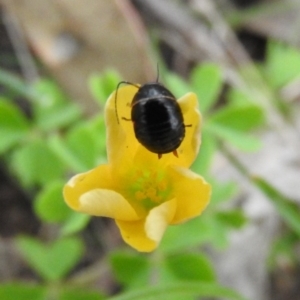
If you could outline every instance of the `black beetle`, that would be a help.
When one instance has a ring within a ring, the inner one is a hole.
[[[137,92],[134,96],[131,103],[131,119],[122,117],[123,120],[132,121],[134,126],[134,131],[136,139],[150,152],[157,153],[159,158],[164,154],[173,152],[175,156],[178,156],[177,149],[183,141],[185,134],[185,127],[192,125],[184,125],[183,115],[179,105],[172,93],[160,83],[156,82],[147,83],[141,86],[129,82],[123,81],[118,84],[116,93],[115,104],[116,106],[117,96],[117,92],[120,84],[129,84],[134,86],[137,88]],[[116,115],[119,123],[118,116],[116,109]]]

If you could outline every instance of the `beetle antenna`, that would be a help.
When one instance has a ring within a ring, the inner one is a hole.
[[[116,89],[115,98],[115,108],[116,116],[118,124],[120,124],[119,121],[118,113],[117,108],[117,97],[119,88],[121,84],[126,84],[134,86],[137,88],[138,88],[140,87],[136,84],[126,81],[122,81],[120,82],[119,82]]]

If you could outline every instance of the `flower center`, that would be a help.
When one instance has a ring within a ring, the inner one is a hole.
[[[147,168],[147,170],[142,170],[140,169],[136,170],[132,170],[132,173],[130,173],[130,184],[127,188],[130,195],[129,200],[133,206],[141,208],[146,211],[148,211],[156,206],[161,204],[166,201],[170,200],[172,196],[171,191],[170,185],[165,175],[165,172],[161,170],[151,169]]]

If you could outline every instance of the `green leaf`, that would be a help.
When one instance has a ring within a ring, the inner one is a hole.
[[[47,141],[49,147],[56,155],[62,163],[70,168],[73,172],[78,173],[83,172],[88,170],[88,167],[83,163],[77,157],[66,144],[66,142],[57,134],[52,134]]]
[[[81,115],[81,111],[79,107],[75,104],[70,103],[61,107],[47,108],[41,109],[37,112],[36,110],[36,117],[37,127],[45,131],[51,131],[51,130],[63,128],[74,122],[79,119]]]
[[[0,286],[0,299],[3,300],[19,300],[17,299],[24,300],[44,300],[47,292],[45,287],[40,285],[34,285],[27,283],[15,282],[11,282],[9,283],[5,283],[1,285]]]
[[[29,142],[24,146],[19,148],[13,153],[12,160],[12,164],[13,168],[19,177],[22,183],[27,186],[31,186],[35,184],[39,184],[43,185],[62,176],[64,170],[63,167],[55,154],[51,151],[46,143],[40,140],[34,140],[36,141]]]
[[[235,130],[231,128],[224,127],[218,124],[210,122],[209,124],[207,123],[205,127],[206,130],[217,137],[228,142],[232,145],[239,149],[239,150],[251,152],[257,151],[261,148],[262,144],[260,140],[246,133]]]
[[[179,76],[174,73],[169,73],[169,72],[164,75],[164,80],[166,85],[177,99],[189,92],[191,92],[191,88],[187,82],[185,81]]]
[[[90,120],[83,122],[72,128],[66,135],[64,140],[57,135],[50,136],[49,144],[63,163],[70,167],[75,171],[80,172],[93,168],[98,164],[106,161],[106,142],[105,138],[106,134],[106,129],[104,119],[102,115],[100,115]]]
[[[104,160],[105,158],[106,160],[106,127],[104,118],[103,114],[98,114],[97,116],[92,119],[90,119],[86,124],[87,129],[88,127],[89,133],[93,139],[96,144],[96,146],[98,157],[102,155]]]
[[[277,268],[279,264],[282,259],[284,260],[286,266],[295,266],[298,262],[297,248],[299,241],[299,237],[295,232],[291,231],[289,231],[282,236],[276,239],[273,243],[268,259],[268,266],[272,268],[273,270]]]
[[[210,229],[210,243],[215,247],[220,250],[224,250],[228,245],[228,227],[224,226],[224,223],[219,220],[213,211],[212,213],[205,215],[205,220],[207,224],[207,225]]]
[[[55,104],[57,105],[62,104],[68,102],[68,98],[65,93],[61,90],[57,83],[49,79],[42,79],[40,80],[35,82],[33,86],[35,90],[39,97],[39,101],[41,102],[37,103],[42,106]]]
[[[37,96],[37,95],[33,88],[18,76],[10,72],[3,69],[0,69],[0,83],[5,87],[16,93],[18,95],[20,95],[30,100],[34,100]]]
[[[89,222],[91,217],[89,215],[76,212],[71,212],[71,213],[68,218],[63,225],[61,229],[61,234],[64,235],[70,235],[78,232],[85,228]]]
[[[161,285],[154,287],[146,287],[142,289],[132,291],[110,298],[110,300],[141,300],[139,299],[148,300],[171,300],[175,297],[181,296],[181,299],[185,299],[190,296],[207,297],[218,297],[221,299],[244,300],[244,298],[234,291],[230,289],[216,284],[206,283],[191,283],[185,282],[183,283],[179,282],[175,284],[171,284]]]
[[[114,252],[109,257],[113,272],[118,282],[125,286],[136,287],[146,285],[148,281],[149,273],[149,263],[146,257],[139,254],[122,251]]]
[[[98,102],[103,105],[107,99],[106,98],[106,94],[104,90],[103,78],[101,75],[97,74],[93,74],[89,77],[88,82],[89,90],[90,90],[92,95],[95,99]]]
[[[227,99],[229,103],[229,105],[244,105],[253,104],[254,101],[251,96],[246,93],[245,91],[234,88],[232,88],[228,91],[227,95]]]
[[[265,123],[265,117],[263,111],[259,106],[252,104],[244,104],[242,105],[229,105],[219,110],[213,114],[210,118],[210,122],[216,123],[217,125],[236,130],[246,132],[258,127]]]
[[[60,295],[59,300],[104,300],[105,298],[102,294],[98,293],[100,292],[95,290],[94,291],[89,288],[88,289],[78,288],[71,288],[65,287],[60,291]]]
[[[208,174],[210,168],[213,161],[214,155],[217,149],[217,144],[214,136],[208,133],[207,131],[203,130],[202,135],[202,140],[199,154],[198,155],[192,166],[192,170],[199,174],[204,175]]]
[[[33,108],[35,120],[37,127],[45,131],[63,128],[79,119],[82,113],[79,107],[75,104],[70,102],[66,96],[62,92],[55,83],[48,80],[37,82],[36,89],[39,94],[39,100],[34,102]]]
[[[208,223],[207,223],[202,215],[189,221],[179,226],[168,227],[160,246],[160,250],[165,253],[170,253],[188,249],[193,247],[198,246],[210,240],[211,238],[211,230]]]
[[[0,98],[0,155],[21,141],[25,138],[28,132],[29,127],[29,123],[22,112],[17,108],[14,104],[10,103],[2,98]]]
[[[205,255],[198,253],[181,253],[179,254],[174,254],[166,257],[166,264],[168,268],[175,276],[177,278],[181,280],[196,281],[201,281],[212,282],[216,280],[216,276],[211,263],[209,259]]]
[[[69,148],[85,168],[88,169],[94,168],[96,164],[97,154],[97,148],[96,141],[93,136],[91,130],[83,123],[73,128],[67,133],[66,138],[66,143]]]
[[[279,191],[273,187],[273,186],[263,179],[258,177],[254,177],[250,179],[256,184],[256,185],[271,201],[275,206],[278,212],[288,226],[300,236],[300,214],[299,205],[294,201],[285,196]]]
[[[297,49],[285,44],[276,42],[268,42],[267,55],[267,60],[265,66],[265,72],[268,79],[272,87],[279,88],[286,84],[290,81],[296,78],[300,77],[300,51]]]
[[[62,193],[64,182],[58,181],[54,181],[44,187],[37,196],[36,200],[34,204],[34,208],[35,212],[39,218],[43,221],[52,223],[65,221],[70,216],[72,212],[69,207],[65,203]]]
[[[83,244],[78,238],[67,238],[55,241],[55,242],[47,244],[43,244],[39,241],[33,238],[27,237],[26,236],[17,238],[16,243],[23,256],[29,265],[42,277],[47,281],[55,281],[63,278],[77,264],[83,253]]]
[[[118,84],[121,80],[120,74],[114,70],[110,69],[107,69],[103,75],[103,85],[105,96],[105,101],[109,97],[112,92],[116,89]]]
[[[220,222],[227,226],[238,229],[245,225],[245,224],[247,221],[247,219],[243,211],[239,209],[233,209],[235,210],[224,211],[218,212],[216,215]]]
[[[97,101],[103,106],[110,95],[116,88],[121,79],[120,75],[115,71],[113,70],[107,70],[106,72],[101,75],[97,74],[94,74],[90,77],[88,82],[89,88],[92,94]]]
[[[216,102],[221,91],[223,83],[222,72],[219,66],[211,63],[206,63],[196,67],[192,72],[190,78],[193,91],[196,93],[199,98],[200,110],[204,113],[210,109]]]
[[[210,182],[212,185],[212,193],[211,202],[209,207],[213,206],[217,206],[224,202],[228,200],[231,200],[233,196],[237,193],[237,186],[234,182],[230,182],[222,183],[215,181],[211,180]]]

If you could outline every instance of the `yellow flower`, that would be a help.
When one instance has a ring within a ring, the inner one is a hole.
[[[121,117],[130,118],[131,109],[130,104],[137,90],[134,86],[128,85],[118,89],[118,106],[119,124],[116,117],[115,102],[115,92],[109,97],[105,109],[105,114],[107,130],[107,146],[108,164],[101,165],[90,171],[74,176],[64,187],[64,197],[67,204],[74,210],[96,216],[109,217],[115,219],[117,225],[125,242],[139,251],[150,252],[158,246],[166,229],[169,224],[177,224],[199,215],[206,207],[210,199],[211,187],[203,178],[188,169],[197,155],[200,143],[200,131],[201,119],[195,94],[189,93],[178,100],[184,119],[184,123],[193,125],[186,128],[185,138],[177,150],[178,158],[173,153],[163,154],[159,160],[157,154],[150,152],[138,142],[135,137],[132,122],[124,120]]]

